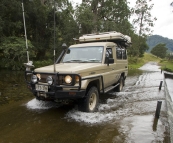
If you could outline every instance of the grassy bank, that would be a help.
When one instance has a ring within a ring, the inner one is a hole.
[[[145,53],[144,55],[145,56],[140,58],[134,57],[129,57],[128,59],[129,65],[128,63],[129,69],[136,69],[142,66],[146,63],[152,61],[157,62],[161,67],[161,69],[166,71],[173,72],[173,61],[170,61],[164,60],[153,55],[149,53]]]
[[[162,70],[168,71],[169,72],[173,72],[173,61],[161,60],[159,64],[161,66]]]
[[[128,60],[129,64],[128,65],[130,69],[136,69],[142,66],[148,62],[152,61],[157,62],[159,63],[161,60],[161,59],[151,54],[147,53],[145,53],[143,57],[139,58],[135,57],[129,57]]]

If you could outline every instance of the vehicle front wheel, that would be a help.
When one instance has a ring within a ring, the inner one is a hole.
[[[95,87],[91,87],[88,91],[86,97],[82,99],[80,99],[78,103],[78,107],[79,111],[88,112],[92,112],[96,111],[98,104],[99,98],[98,89]]]

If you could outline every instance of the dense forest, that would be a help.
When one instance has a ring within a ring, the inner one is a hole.
[[[147,43],[149,47],[149,51],[148,49],[149,53],[152,49],[154,47],[159,44],[166,44],[166,46],[168,50],[173,52],[173,40],[171,39],[166,38],[158,35],[153,35],[149,37],[148,36]]]
[[[148,48],[146,41],[148,35],[151,34],[151,28],[154,24],[153,23],[156,19],[151,16],[150,11],[152,9],[153,5],[151,0],[136,0],[136,4],[133,8],[129,8],[127,0],[83,0],[81,4],[73,7],[72,3],[68,0],[23,0],[24,8],[24,12],[26,23],[28,49],[29,53],[30,59],[34,61],[34,65],[44,65],[52,63],[53,59],[53,50],[55,45],[56,53],[57,58],[62,49],[61,45],[65,42],[68,46],[74,43],[73,38],[77,38],[82,34],[102,32],[113,31],[121,32],[125,35],[129,35],[132,39],[133,44],[128,50],[129,56],[134,57],[141,57]],[[1,0],[0,7],[0,68],[7,68],[15,70],[20,70],[24,68],[22,63],[27,62],[25,40],[25,34],[23,26],[23,13],[22,9],[21,0]],[[130,17],[134,17],[132,23],[129,22]],[[54,40],[54,33],[55,35],[55,43]]]

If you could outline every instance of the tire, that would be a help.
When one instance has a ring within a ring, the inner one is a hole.
[[[78,109],[79,111],[88,112],[95,112],[97,110],[99,98],[98,89],[95,87],[91,87],[88,91],[85,98],[79,100],[78,105]]]
[[[117,92],[121,92],[123,88],[124,84],[124,79],[122,75],[119,80],[119,84],[116,89]]]

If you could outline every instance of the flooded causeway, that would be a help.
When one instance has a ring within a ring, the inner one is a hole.
[[[128,75],[123,91],[119,93],[111,91],[110,94],[102,95],[100,99],[98,111],[94,113],[86,113],[78,111],[76,105],[68,105],[64,106],[51,102],[45,102],[36,100],[25,86],[23,74],[10,74],[5,72],[1,74],[0,89],[1,94],[0,97],[0,143],[44,143],[122,143],[146,143],[161,142],[168,143],[170,142],[169,127],[167,119],[167,112],[164,91],[164,84],[160,91],[159,88],[160,81],[163,81],[163,76],[155,63],[150,63],[140,68],[139,72]],[[161,113],[159,119],[155,119],[155,112],[157,104],[157,101],[162,101]],[[13,80],[7,83],[6,77]],[[14,76],[13,78],[9,76]]]

